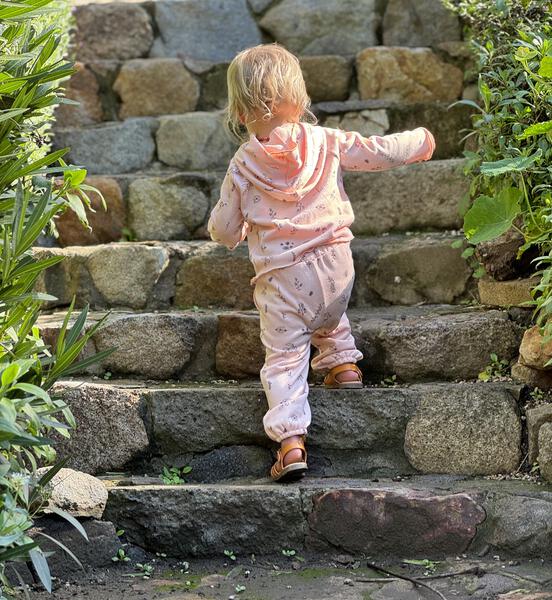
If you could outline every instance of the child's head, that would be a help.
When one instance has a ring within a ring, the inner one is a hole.
[[[286,121],[297,122],[306,115],[310,115],[309,109],[310,103],[298,58],[278,44],[266,44],[253,47],[240,52],[230,64],[227,75],[229,102],[227,113],[229,129],[240,138],[243,133],[244,128],[258,120],[267,120],[277,115],[284,116]]]

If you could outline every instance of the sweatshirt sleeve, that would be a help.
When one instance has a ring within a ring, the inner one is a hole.
[[[221,188],[220,199],[212,210],[208,224],[208,231],[213,241],[220,243],[232,250],[246,237],[248,226],[244,219],[241,209],[241,202],[239,186],[235,183],[230,168],[225,177]]]
[[[339,141],[340,160],[341,166],[344,170],[362,171],[377,171],[389,169],[398,166],[429,160],[435,150],[435,141],[433,135],[425,128],[421,127],[410,131],[383,136],[371,136],[366,138],[355,132],[340,132]]]

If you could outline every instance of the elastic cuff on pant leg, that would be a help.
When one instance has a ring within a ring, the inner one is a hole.
[[[325,357],[319,361],[315,356],[311,364],[313,370],[318,371],[328,371],[337,366],[347,363],[355,363],[355,364],[363,358],[363,354],[358,350],[353,350],[349,351],[344,351],[336,353],[330,356]]]
[[[285,439],[295,436],[305,435],[307,434],[307,430],[308,429],[304,428],[303,429],[299,429],[289,432],[288,432],[284,435],[274,440],[279,443],[280,443]]]

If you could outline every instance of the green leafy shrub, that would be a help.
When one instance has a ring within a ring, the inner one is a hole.
[[[522,234],[524,241],[518,255],[535,246],[541,256],[537,266],[541,278],[533,293],[538,324],[546,326],[552,310],[552,11],[550,3],[539,0],[443,0],[446,6],[455,11],[465,22],[470,40],[478,59],[480,105],[468,100],[461,101],[477,110],[473,117],[473,132],[477,140],[477,151],[465,153],[467,159],[466,172],[471,178],[470,197],[473,202],[465,215],[464,230],[468,241],[473,245],[494,239],[512,228]],[[547,325],[549,335],[552,331],[552,325]]]
[[[89,203],[86,195],[85,170],[66,167],[62,160],[65,150],[51,152],[46,139],[53,106],[59,103],[59,81],[73,73],[73,65],[62,58],[67,13],[59,13],[51,0],[20,0],[0,3],[0,353],[0,599],[12,597],[7,578],[7,564],[12,561],[30,561],[47,590],[52,589],[47,560],[37,540],[27,536],[34,520],[48,500],[47,483],[62,465],[56,465],[41,478],[36,475],[37,466],[52,464],[55,454],[49,434],[68,436],[74,420],[66,404],[51,391],[54,382],[102,356],[98,355],[77,362],[85,345],[101,323],[85,332],[86,309],[74,318],[70,310],[53,348],[49,348],[41,338],[37,325],[41,303],[51,297],[34,292],[36,281],[43,271],[59,262],[59,257],[36,259],[31,251],[40,235],[51,225],[54,217],[71,208],[84,217],[84,205]],[[64,515],[84,534],[82,527],[70,516]]]

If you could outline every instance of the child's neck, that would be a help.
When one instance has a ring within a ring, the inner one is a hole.
[[[286,117],[276,115],[269,120],[265,121],[262,120],[256,121],[248,125],[248,131],[256,136],[260,140],[267,140],[270,136],[271,132],[276,128],[286,123],[291,122]]]

